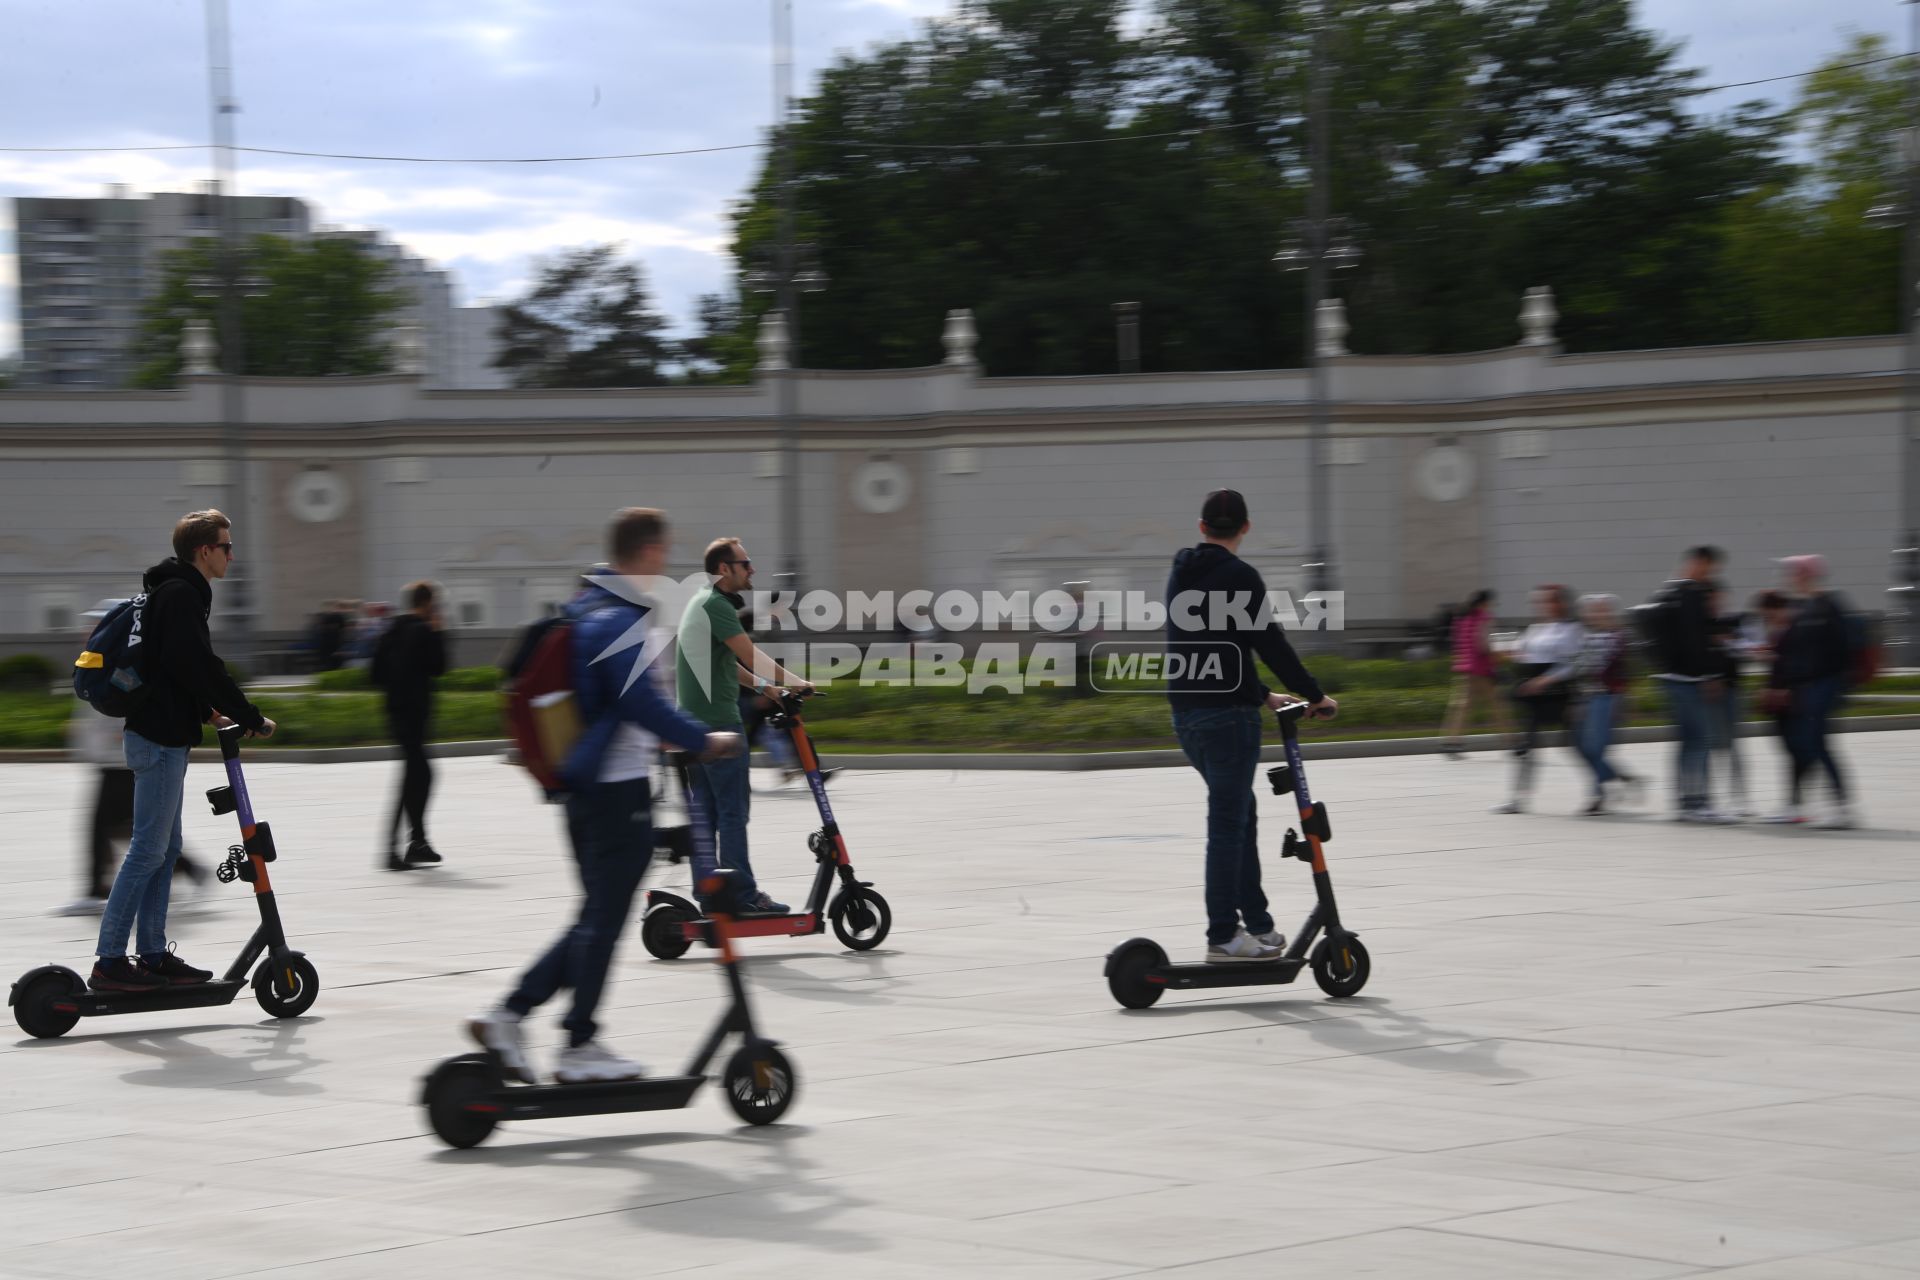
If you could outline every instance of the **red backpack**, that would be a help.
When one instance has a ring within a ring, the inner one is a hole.
[[[573,683],[571,654],[572,620],[560,615],[539,620],[525,629],[505,670],[506,718],[519,763],[530,772],[551,801],[561,798],[568,789],[560,774],[583,729]]]

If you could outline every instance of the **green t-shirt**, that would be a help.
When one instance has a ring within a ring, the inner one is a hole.
[[[714,730],[743,728],[739,705],[738,660],[725,641],[744,632],[736,608],[725,596],[710,586],[697,593],[689,603],[679,625],[676,667],[678,700],[682,711]],[[704,689],[697,671],[707,677]]]

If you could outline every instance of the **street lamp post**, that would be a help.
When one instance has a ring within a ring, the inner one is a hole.
[[[1307,216],[1295,225],[1295,238],[1277,252],[1273,260],[1289,271],[1304,270],[1303,346],[1309,378],[1308,408],[1310,460],[1309,500],[1310,556],[1306,568],[1309,589],[1316,594],[1333,590],[1337,580],[1331,536],[1331,501],[1327,449],[1329,393],[1328,372],[1318,338],[1320,312],[1327,297],[1330,271],[1356,266],[1361,252],[1352,242],[1345,221],[1331,217],[1329,172],[1330,140],[1326,54],[1328,2],[1321,0],[1308,17],[1310,32],[1308,118],[1309,187]]]
[[[234,119],[239,109],[233,94],[228,10],[226,0],[206,0],[206,18],[215,179],[211,193],[218,217],[220,303],[218,311],[222,414],[227,514],[235,522],[244,523],[249,516],[244,423],[244,351],[239,213],[235,191]],[[228,624],[222,646],[241,667],[250,664],[255,633],[255,605],[244,560],[236,560],[226,576],[227,605],[221,610]]]
[[[1902,526],[1904,537],[1894,553],[1894,572],[1905,584],[1894,589],[1895,597],[1904,596],[1904,666],[1920,667],[1920,451],[1915,438],[1920,428],[1920,0],[1905,0],[1911,18],[1906,72],[1906,96],[1902,154],[1906,212],[1900,297],[1906,339],[1903,375],[1903,408],[1900,424],[1903,477]]]
[[[780,443],[782,494],[781,509],[782,571],[779,576],[786,588],[798,594],[801,578],[801,493],[798,438],[798,369],[801,351],[799,294],[825,288],[828,277],[818,266],[814,247],[797,242],[796,225],[794,148],[792,107],[793,49],[792,0],[772,0],[775,116],[778,131],[776,160],[779,201],[778,241],[767,264],[745,274],[742,281],[757,292],[772,293],[786,328],[788,354],[783,368],[776,370],[776,411]]]

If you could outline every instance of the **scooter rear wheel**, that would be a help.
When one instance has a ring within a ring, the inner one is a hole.
[[[76,980],[65,972],[44,972],[15,993],[13,1007],[15,1021],[22,1031],[35,1038],[45,1039],[58,1038],[73,1028],[80,1016],[78,1011],[65,1012],[52,1008],[55,1001],[71,1000],[75,994]]]
[[[773,1044],[744,1045],[732,1055],[725,1070],[723,1084],[729,1104],[737,1116],[749,1124],[764,1125],[775,1122],[786,1112],[797,1092],[797,1076],[789,1060]]]
[[[1109,956],[1106,971],[1110,992],[1118,1003],[1128,1009],[1146,1009],[1155,1004],[1164,992],[1164,986],[1148,981],[1148,975],[1168,962],[1164,950],[1151,940],[1136,938],[1120,946]]]
[[[270,1016],[281,1019],[298,1017],[310,1008],[320,994],[316,968],[303,956],[288,964],[276,962],[270,955],[260,963],[252,980],[254,995],[261,1008]]]
[[[475,1111],[475,1105],[486,1105],[500,1085],[493,1070],[485,1061],[470,1057],[459,1057],[440,1064],[427,1080],[424,1099],[431,1128],[445,1143],[457,1149],[468,1149],[482,1143],[498,1126],[497,1112]]]
[[[1336,998],[1346,998],[1357,994],[1365,985],[1370,975],[1370,957],[1365,947],[1357,938],[1349,937],[1337,943],[1332,938],[1324,939],[1316,945],[1311,958],[1311,965],[1316,982],[1327,995]]]
[[[659,959],[670,960],[679,958],[687,952],[691,944],[684,931],[684,926],[694,919],[685,909],[664,904],[643,917],[642,930],[642,942],[648,953]]]
[[[870,888],[863,886],[840,894],[830,906],[830,919],[835,935],[844,946],[854,951],[867,951],[879,946],[889,934],[891,926],[890,907],[882,896]]]

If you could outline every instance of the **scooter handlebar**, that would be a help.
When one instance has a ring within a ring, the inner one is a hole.
[[[223,760],[228,762],[238,758],[240,741],[245,735],[245,731],[237,722],[217,728],[217,737]]]

